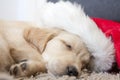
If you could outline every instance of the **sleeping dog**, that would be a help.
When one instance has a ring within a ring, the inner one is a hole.
[[[34,26],[30,24],[23,22],[0,21],[0,71],[7,72],[5,71],[10,71],[10,74],[14,75],[15,77],[19,77],[28,76],[32,75],[38,72],[48,72],[54,75],[58,75],[61,76],[61,75],[78,76],[80,73],[82,68],[89,62],[90,56],[89,52],[86,47],[84,43],[81,38],[77,35],[73,34],[61,29],[57,28],[46,28]]]
[[[48,72],[56,76],[67,75],[72,76],[76,76],[80,75],[82,67],[88,66],[88,69],[98,72],[103,71],[107,71],[111,69],[112,65],[115,61],[115,51],[114,44],[112,41],[113,37],[107,36],[103,33],[105,31],[98,28],[98,27],[94,21],[86,15],[81,7],[81,6],[68,2],[59,1],[61,2],[54,3],[48,2],[44,2],[39,8],[37,18],[36,20],[38,20],[36,23],[39,25],[50,27],[48,28],[42,28],[38,26],[32,26],[28,24],[21,22],[5,22],[1,21],[0,24],[0,55],[1,55],[0,60],[0,70],[3,71],[9,70],[11,74],[16,76],[17,77],[24,76],[28,76],[38,72]],[[49,28],[51,27],[57,27],[57,30],[56,28]],[[65,30],[58,29],[61,28]],[[41,23],[43,24],[38,24]]]

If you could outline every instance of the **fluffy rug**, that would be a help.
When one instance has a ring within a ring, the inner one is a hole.
[[[104,72],[105,73],[102,72],[98,73],[92,72],[92,73],[88,71],[85,69],[86,70],[82,71],[81,76],[80,74],[79,78],[66,76],[58,77],[52,76],[46,73],[38,74],[36,76],[32,76],[28,78],[19,78],[15,79],[12,77],[6,74],[0,74],[0,80],[120,80],[120,73],[114,74],[112,74]]]
[[[58,77],[52,76],[48,74],[44,74],[44,73],[36,75],[35,77],[31,76],[30,78],[22,78],[16,80],[120,80],[120,73],[115,74],[105,73],[107,72],[102,73],[104,72],[97,73],[93,72],[91,73],[86,70],[84,70],[79,77],[79,78],[72,77],[66,76]]]
[[[66,76],[60,77],[55,78],[57,77],[53,77],[47,74],[42,74],[35,77],[31,77],[30,79],[22,79],[25,80],[120,80],[120,74],[112,75],[113,74],[103,73],[93,73],[89,75],[88,74],[84,74],[79,77],[81,78],[70,77]]]

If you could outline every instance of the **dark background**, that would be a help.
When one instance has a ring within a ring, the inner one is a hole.
[[[85,13],[87,13],[87,15],[89,15],[91,17],[96,17],[108,19],[118,21],[120,21],[120,0],[70,0],[68,1],[79,3],[77,4],[81,4],[84,9]],[[47,0],[49,1],[56,2],[60,0],[58,0]]]

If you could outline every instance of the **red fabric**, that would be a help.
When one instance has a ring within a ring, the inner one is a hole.
[[[92,18],[92,19],[97,25],[105,34],[107,37],[111,36],[114,43],[114,47],[116,51],[115,53],[116,61],[118,65],[119,70],[120,68],[120,23],[109,20],[102,19],[98,18]]]

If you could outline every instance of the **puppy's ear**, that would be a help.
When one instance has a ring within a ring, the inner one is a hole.
[[[50,29],[46,28],[42,29],[38,28],[29,28],[31,29],[26,29],[24,32],[24,37],[26,41],[32,45],[32,46],[37,48],[37,50],[38,50],[42,53],[44,50],[46,46],[47,42],[56,36],[57,36],[60,31],[57,29]]]

